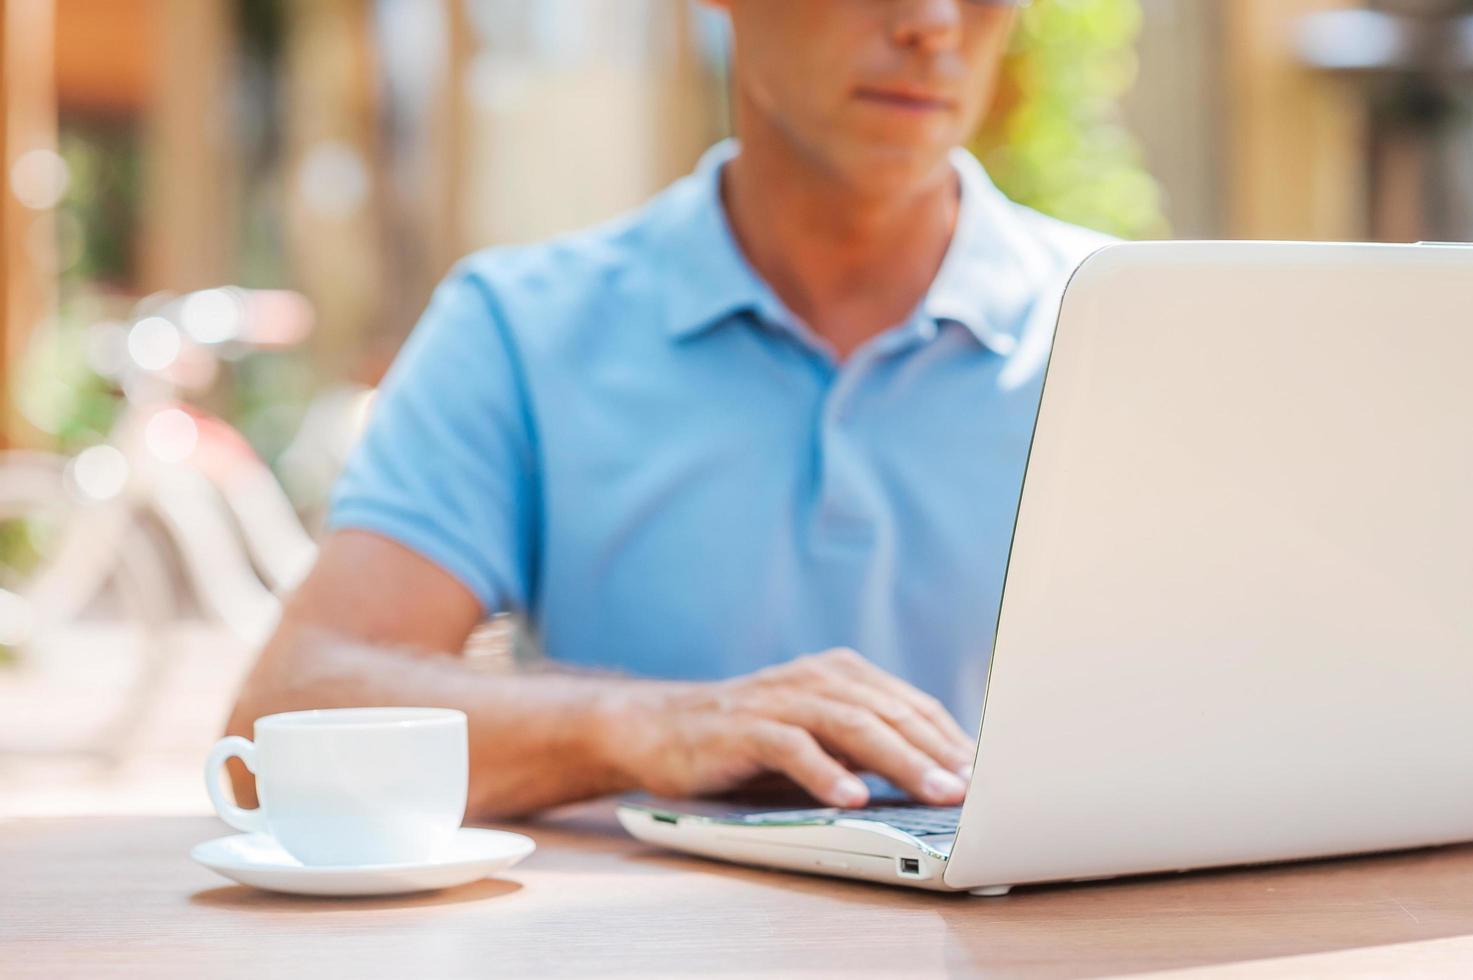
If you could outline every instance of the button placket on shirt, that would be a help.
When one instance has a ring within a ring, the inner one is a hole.
[[[819,528],[825,535],[845,538],[866,536],[870,526],[862,496],[862,447],[856,444],[853,433],[845,429],[852,415],[855,390],[862,379],[861,365],[850,363],[839,370],[825,396],[820,418],[819,445],[820,472],[818,494]]]
[[[938,331],[934,320],[924,318],[905,329],[862,348],[849,360],[837,368],[824,397],[818,436],[820,468],[817,500],[820,531],[830,538],[867,540],[874,532],[875,502],[864,499],[873,492],[873,479],[866,469],[865,448],[847,424],[855,414],[857,400],[862,398],[864,380],[872,374],[877,361],[902,354],[906,350],[934,339]]]

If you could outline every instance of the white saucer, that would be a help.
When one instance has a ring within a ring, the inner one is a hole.
[[[436,860],[415,864],[332,866],[306,866],[286,852],[271,836],[263,834],[239,834],[211,840],[195,846],[190,852],[193,860],[239,883],[277,892],[326,896],[361,896],[398,894],[444,888],[471,882],[515,865],[535,850],[535,842],[524,835],[488,829],[460,828],[445,854]]]

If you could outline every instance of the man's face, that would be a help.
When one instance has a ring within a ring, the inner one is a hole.
[[[982,0],[721,0],[730,13],[734,31],[737,96],[745,114],[761,117],[744,125],[743,139],[773,134],[843,182],[862,192],[891,193],[932,177],[943,164],[948,151],[971,136],[991,98],[994,80],[1016,13],[1010,5]]]

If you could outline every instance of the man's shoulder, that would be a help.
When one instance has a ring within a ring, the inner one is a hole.
[[[1070,272],[1093,252],[1120,241],[1117,237],[1047,215],[1030,207],[1009,201],[1023,226],[1056,263],[1060,271]]]
[[[670,198],[680,192],[679,181],[637,209],[601,223],[531,243],[485,247],[462,258],[451,276],[477,285],[510,327],[517,328],[523,320],[534,319],[542,330],[563,323],[574,325],[605,307],[616,305],[623,311],[651,301],[659,294],[654,288],[662,258],[662,233],[670,206]]]
[[[503,287],[550,285],[554,278],[562,286],[583,279],[597,280],[648,259],[651,242],[649,222],[642,210],[593,226],[560,234],[532,243],[487,246],[465,256],[458,264],[458,274]]]

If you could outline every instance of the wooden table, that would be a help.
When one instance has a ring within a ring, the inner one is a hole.
[[[1014,891],[1004,899],[978,899],[732,867],[663,854],[622,836],[606,803],[565,810],[524,830],[538,839],[539,852],[504,877],[418,897],[310,900],[240,888],[191,863],[186,852],[195,843],[228,831],[207,817],[18,819],[0,822],[0,977],[96,976],[127,971],[151,977],[277,976],[434,978],[459,976],[759,974],[1094,976],[1234,963],[1234,976],[1383,975],[1395,969],[1473,976],[1473,937],[1473,917],[1473,845],[1358,859]],[[1320,953],[1317,958],[1242,965],[1247,960]]]

